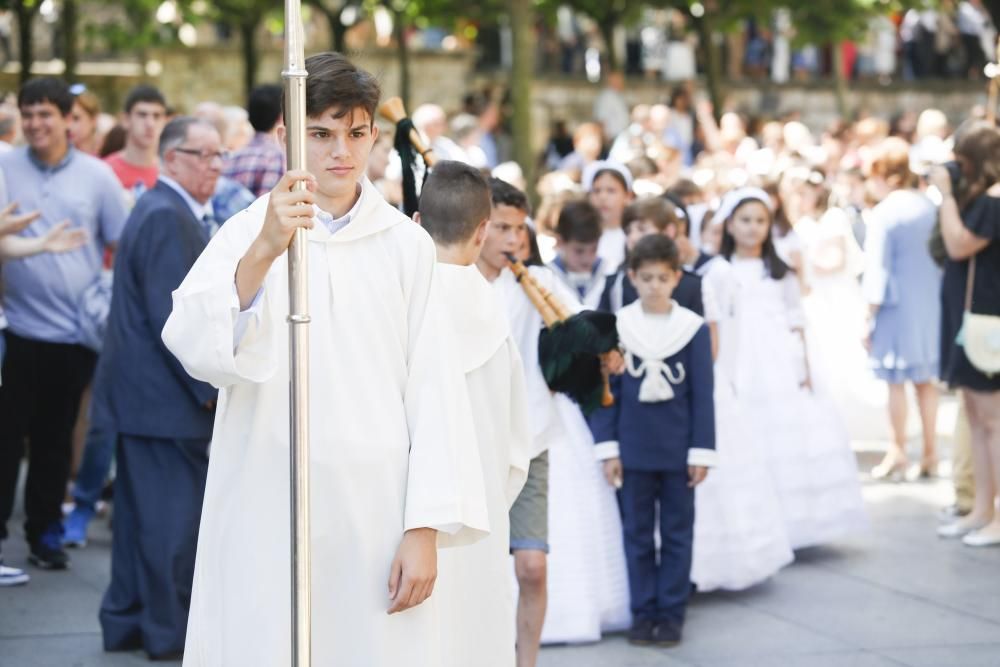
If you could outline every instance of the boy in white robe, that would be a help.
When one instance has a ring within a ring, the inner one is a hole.
[[[438,544],[473,541],[488,529],[485,503],[471,422],[463,412],[466,399],[462,375],[449,351],[436,281],[434,244],[425,231],[386,203],[364,175],[368,156],[379,131],[372,120],[380,92],[376,80],[336,53],[323,53],[306,60],[307,170],[288,172],[273,191],[230,220],[216,234],[174,296],[174,307],[162,337],[190,374],[220,388],[199,542],[184,665],[290,665],[289,407],[287,246],[296,228],[308,229],[311,468],[313,665],[438,666],[442,661],[433,591]]]
[[[454,338],[453,352],[464,370],[472,417],[475,424],[490,524],[490,536],[469,547],[441,550],[435,591],[441,616],[442,648],[450,666],[511,667],[515,661],[514,593],[510,577],[508,512],[527,478],[531,440],[524,373],[504,308],[475,265],[485,240],[490,211],[490,190],[478,170],[456,161],[440,161],[423,185],[417,219],[435,241],[438,256],[437,279],[442,290]],[[458,627],[468,628],[465,632],[455,632]]]

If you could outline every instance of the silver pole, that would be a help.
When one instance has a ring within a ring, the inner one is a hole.
[[[290,445],[291,531],[291,607],[292,667],[307,667],[311,666],[311,585],[309,439],[309,371],[308,258],[308,242],[306,229],[297,229],[288,250],[290,351]],[[285,0],[285,68],[281,75],[284,82],[287,140],[287,165],[289,170],[306,169],[305,102],[306,73],[300,0]]]

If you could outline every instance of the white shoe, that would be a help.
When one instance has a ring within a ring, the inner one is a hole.
[[[30,576],[22,570],[15,568],[5,566],[0,563],[0,587],[14,586],[26,584],[30,580]]]
[[[990,528],[972,531],[965,535],[962,540],[964,545],[972,547],[983,547],[1000,545],[1000,528],[994,526]]]
[[[977,531],[985,527],[987,523],[971,523],[964,520],[960,520],[953,523],[945,524],[938,527],[937,531],[937,535],[942,538],[958,538],[963,537],[972,532]]]

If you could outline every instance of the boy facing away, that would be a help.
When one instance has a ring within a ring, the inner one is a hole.
[[[674,645],[680,642],[690,588],[695,498],[694,487],[704,480],[716,457],[713,391],[713,364],[709,331],[702,318],[671,298],[682,276],[676,244],[664,236],[657,234],[640,239],[630,251],[628,276],[638,293],[638,300],[617,312],[617,326],[626,361],[626,372],[610,381],[615,400],[613,407],[603,408],[590,417],[598,458],[604,461],[604,472],[609,483],[619,488],[633,621],[628,640],[636,644]],[[654,539],[657,506],[659,510],[661,545],[658,555]]]
[[[436,590],[440,620],[442,653],[453,666],[478,665],[485,667],[511,667],[515,661],[515,611],[509,559],[510,530],[508,512],[527,479],[531,441],[524,371],[503,305],[475,264],[485,243],[491,208],[490,188],[477,170],[461,162],[445,161],[438,163],[423,185],[417,221],[429,232],[436,245],[438,262],[436,276],[450,330],[451,349],[464,373],[469,404],[461,409],[472,416],[478,446],[490,528],[490,536],[470,546],[439,551]]]

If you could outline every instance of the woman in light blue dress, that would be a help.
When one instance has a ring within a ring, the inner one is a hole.
[[[907,473],[906,438],[907,410],[906,383],[915,385],[923,433],[923,453],[919,467],[913,472],[922,477],[934,476],[937,466],[935,440],[938,393],[934,382],[939,373],[940,299],[941,272],[930,256],[928,243],[937,218],[936,206],[915,188],[916,178],[909,169],[909,145],[901,139],[891,138],[884,141],[870,167],[869,189],[881,201],[872,211],[865,242],[866,268],[863,280],[863,290],[870,309],[869,355],[875,375],[889,384],[889,409],[894,441],[882,462],[871,471],[874,479],[899,478]]]

